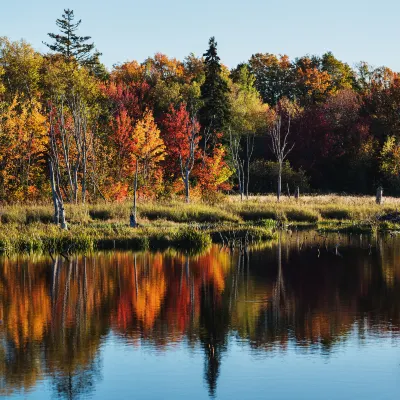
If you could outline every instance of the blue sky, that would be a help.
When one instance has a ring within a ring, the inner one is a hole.
[[[209,36],[216,36],[222,61],[229,67],[246,60],[255,52],[267,52],[279,54],[287,54],[292,58],[306,54],[320,54],[330,50],[340,59],[352,65],[362,60],[377,66],[385,65],[400,72],[400,2],[395,0],[382,0],[373,2],[366,0],[338,0],[328,2],[324,0],[248,0],[244,1],[230,0],[210,0],[196,1],[188,0],[150,1],[116,0],[112,1],[80,0],[19,0],[1,0],[0,15],[0,36],[7,36],[14,40],[24,38],[38,50],[45,51],[42,40],[47,40],[46,33],[56,31],[55,20],[60,17],[64,8],[73,8],[76,17],[83,20],[80,33],[84,35],[90,35],[103,55],[102,60],[107,66],[133,59],[141,61],[158,51],[182,59],[191,52],[200,55],[206,50]]]

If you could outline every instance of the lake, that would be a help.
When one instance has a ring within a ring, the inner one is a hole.
[[[232,250],[215,245],[201,255],[191,255],[170,250],[163,252],[104,252],[85,256],[53,257],[38,255],[0,258],[0,395],[15,399],[87,399],[266,399],[393,399],[400,395],[400,236],[321,235],[315,232],[286,232],[273,244],[255,245],[246,251]]]

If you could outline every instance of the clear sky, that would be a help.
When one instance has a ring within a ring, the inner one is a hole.
[[[184,0],[153,0],[149,1],[127,0],[102,1],[96,0],[0,0],[0,36],[7,36],[14,40],[24,38],[38,50],[45,51],[42,40],[47,40],[47,33],[56,31],[55,20],[60,17],[64,8],[73,8],[76,17],[82,19],[80,34],[91,36],[97,47],[103,54],[102,61],[109,67],[116,63],[134,59],[141,61],[158,51],[182,59],[191,52],[200,55],[206,50],[209,37],[214,35],[217,40],[221,59],[229,68],[247,59],[255,52],[265,52],[288,55],[292,58],[307,54],[320,54],[330,50],[340,59],[352,65],[362,60],[376,66],[385,65],[400,72],[400,2],[396,0],[329,0],[204,0],[200,1]]]

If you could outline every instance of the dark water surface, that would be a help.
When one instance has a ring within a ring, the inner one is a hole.
[[[53,260],[39,256],[0,259],[0,394],[12,398],[43,399],[51,398],[140,399],[364,399],[396,399],[400,393],[400,237],[368,237],[331,235],[326,239],[312,232],[285,234],[276,243],[241,254],[214,246],[202,255],[190,256],[171,251],[160,253],[104,253]]]

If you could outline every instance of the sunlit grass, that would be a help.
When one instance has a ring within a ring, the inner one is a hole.
[[[138,207],[139,228],[133,229],[128,226],[131,202],[78,205],[66,204],[66,214],[69,227],[68,231],[63,231],[53,224],[53,209],[51,205],[9,205],[0,207],[0,251],[5,252],[60,251],[88,251],[100,248],[127,248],[138,249],[162,247],[174,247],[201,248],[229,233],[234,236],[252,238],[256,240],[272,240],[274,236],[273,230],[283,226],[313,226],[323,230],[360,232],[397,229],[398,224],[380,221],[380,217],[386,214],[396,212],[400,207],[400,198],[386,198],[383,205],[375,205],[375,198],[370,196],[340,196],[336,195],[316,196],[305,196],[297,200],[283,196],[278,204],[274,195],[269,196],[256,196],[241,202],[237,196],[226,196],[217,204],[211,205],[199,202],[187,204],[176,200],[160,202],[141,202]]]

